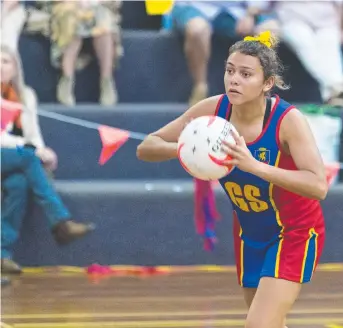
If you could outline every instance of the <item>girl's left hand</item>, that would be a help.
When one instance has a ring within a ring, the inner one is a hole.
[[[239,136],[235,131],[232,131],[232,135],[236,143],[237,144],[230,143],[226,141],[223,141],[222,146],[222,151],[229,155],[232,159],[221,162],[223,165],[234,166],[238,167],[239,169],[243,171],[252,173],[254,169],[259,163],[252,155],[247,146],[243,136]]]

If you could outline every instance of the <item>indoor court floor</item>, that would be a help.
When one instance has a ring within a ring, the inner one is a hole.
[[[203,327],[243,327],[246,310],[236,279],[236,275],[232,267],[224,270],[188,270],[167,274],[143,277],[139,276],[119,276],[93,280],[83,272],[65,273],[57,272],[25,273],[19,277],[13,277],[12,285],[2,288],[1,328],[80,328],[84,327],[151,328],[180,327],[194,328]],[[343,328],[343,265],[319,267],[312,284],[305,286],[288,319],[289,328],[309,327],[314,328]]]

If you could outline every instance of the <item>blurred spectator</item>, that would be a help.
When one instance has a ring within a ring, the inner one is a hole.
[[[265,30],[270,30],[277,34],[278,30],[278,25],[276,20],[273,15],[269,13],[269,1],[176,1],[171,16],[176,30],[181,31],[185,36],[184,49],[191,75],[194,83],[192,93],[189,101],[191,106],[208,96],[207,70],[211,49],[211,37],[212,33],[231,38],[239,36],[245,36],[249,34],[259,33]]]
[[[1,272],[6,273],[21,273],[21,267],[11,260],[12,254],[11,248],[18,237],[21,224],[27,210],[29,191],[33,193],[34,199],[44,210],[56,241],[62,244],[83,236],[93,229],[91,225],[78,223],[72,220],[70,214],[53,188],[44,169],[51,170],[56,169],[57,159],[55,153],[50,149],[44,146],[37,119],[37,104],[34,92],[24,84],[19,57],[9,47],[1,46],[1,98],[22,104],[23,108],[22,114],[18,116],[14,122],[5,128],[1,135],[1,201],[2,205],[1,218],[2,227],[1,232]]]
[[[49,148],[45,147],[38,122],[37,109],[38,105],[36,95],[33,89],[25,85],[23,75],[20,58],[10,47],[3,45],[1,47],[1,96],[5,99],[14,102],[24,103],[25,109],[20,117],[16,120],[12,126],[7,127],[8,132],[5,131],[1,136],[1,146],[12,148],[18,146],[24,146],[24,144],[30,144],[37,148],[42,155],[44,165],[49,171],[53,171],[56,167],[57,163],[57,158],[55,153]]]
[[[113,69],[118,59],[122,54],[122,50],[120,34],[120,17],[119,10],[121,5],[121,1],[83,0],[65,1],[53,1],[49,2],[43,1],[40,5],[40,9],[50,14],[50,27],[49,36],[51,40],[51,57],[52,65],[62,69],[62,75],[57,88],[57,99],[62,103],[66,105],[71,106],[75,104],[74,91],[73,92],[75,70],[83,68],[89,63],[90,59],[87,55],[81,52],[84,38],[92,38],[93,44],[100,68],[100,104],[107,106],[117,103],[117,92],[113,75]]]
[[[50,14],[39,9],[39,3],[46,0],[31,1],[33,0],[3,0],[0,2],[1,8],[1,44],[5,44],[13,50],[17,50],[20,35],[23,29],[26,31],[35,33],[45,31],[45,33],[49,33],[50,29]]]
[[[25,8],[21,1],[17,0],[2,0],[1,5],[1,43],[5,44],[14,50],[17,50],[19,37],[26,20],[26,15]]]
[[[75,70],[84,68],[91,60],[90,56],[82,52],[83,39],[92,38],[95,51],[100,67],[100,103],[106,106],[113,105],[117,102],[117,92],[113,75],[113,69],[123,52],[120,34],[120,25],[121,19],[119,11],[121,6],[121,1],[93,0],[32,1],[2,0],[1,28],[2,44],[6,44],[13,49],[17,49],[19,36],[22,30],[32,33],[41,33],[51,39],[51,61],[53,66],[62,69],[62,76],[57,88],[57,100],[66,105],[71,106],[75,105],[74,89],[74,80]]]
[[[343,77],[341,47],[342,33],[341,29],[342,9],[341,0],[336,1],[276,1],[274,8],[281,24],[282,38],[296,54],[305,68],[318,83],[320,86],[322,98],[325,103],[337,106],[343,106]]]

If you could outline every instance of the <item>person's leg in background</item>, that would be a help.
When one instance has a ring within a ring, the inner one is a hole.
[[[82,38],[75,38],[66,48],[63,53],[62,58],[62,76],[57,87],[57,98],[59,102],[65,105],[70,106],[75,106],[74,86],[75,82],[74,77],[76,65],[76,61],[80,52],[82,45]]]
[[[60,244],[65,244],[74,240],[74,239],[82,237],[94,229],[93,225],[89,224],[78,223],[71,219],[71,216],[68,210],[63,203],[60,197],[54,189],[47,176],[39,159],[35,154],[33,149],[19,148],[13,149],[1,148],[1,157],[2,163],[1,170],[2,174],[9,174],[16,171],[24,173],[28,183],[29,188],[33,192],[35,201],[43,210],[47,218],[56,242]]]
[[[12,248],[19,236],[21,225],[26,213],[27,207],[29,189],[27,180],[24,174],[19,172],[11,174],[5,177],[2,182],[2,202],[1,223],[2,227],[1,232],[1,273],[18,274],[22,271],[19,265],[12,260]]]
[[[113,71],[119,59],[123,54],[123,50],[121,44],[121,35],[120,20],[121,22],[120,9],[116,6],[111,4],[111,2],[104,2],[94,9],[95,20],[96,22],[94,27],[89,32],[91,35],[93,42],[93,46],[99,63],[100,71],[100,103],[105,106],[115,105],[118,100],[118,96],[113,75]]]
[[[117,93],[114,82],[113,77],[113,63],[116,59],[114,57],[115,53],[113,35],[111,32],[109,32],[93,37],[93,43],[96,55],[98,59],[100,68],[100,79],[101,83],[100,88],[101,92],[100,97],[100,103],[105,106],[114,105],[117,101]]]
[[[80,9],[79,4],[75,2],[68,2],[61,1],[53,3],[50,7],[46,9],[50,14],[50,36],[51,44],[50,55],[53,67],[61,67],[62,75],[57,86],[56,98],[59,102],[67,106],[74,106],[75,104],[74,88],[75,84],[75,73],[77,65],[77,61],[82,48],[83,38],[77,33],[79,25],[79,17],[77,13]]]
[[[207,68],[211,53],[211,42],[212,28],[210,24],[197,9],[191,6],[176,6],[173,8],[172,17],[176,29],[184,34],[184,50],[189,69],[193,82],[193,89],[189,101],[190,107],[208,96]]]

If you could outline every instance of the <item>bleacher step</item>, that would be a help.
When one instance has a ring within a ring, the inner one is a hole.
[[[55,186],[76,218],[94,222],[97,228],[91,235],[66,247],[58,248],[54,242],[48,229],[47,220],[36,207],[28,219],[23,224],[21,237],[17,245],[15,259],[24,265],[69,265],[86,266],[96,262],[102,264],[161,265],[217,264],[221,265],[234,264],[231,205],[221,188],[216,189],[216,201],[221,218],[216,228],[219,242],[213,252],[205,252],[202,247],[202,238],[196,234],[194,223],[194,203],[193,182],[181,180],[175,182],[147,180],[139,182],[127,181],[108,181],[104,182],[94,181],[75,182],[69,181],[57,181]],[[323,204],[326,221],[328,238],[321,262],[343,262],[343,241],[341,234],[343,211],[342,195],[343,184],[332,189]]]

